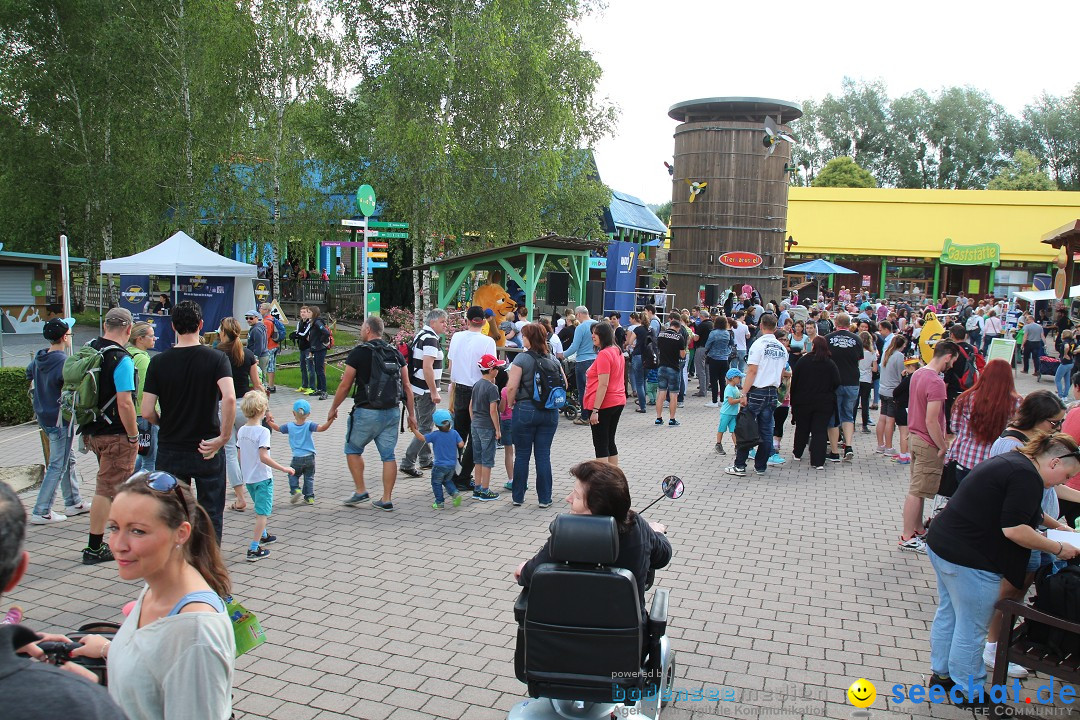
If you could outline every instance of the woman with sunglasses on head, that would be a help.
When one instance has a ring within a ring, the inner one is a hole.
[[[73,655],[107,659],[110,695],[132,720],[186,720],[190,718],[225,720],[232,715],[231,696],[235,647],[233,628],[222,598],[230,594],[230,579],[219,552],[210,518],[185,487],[167,472],[137,473],[119,487],[108,518],[109,542],[121,579],[146,582],[136,604],[111,642],[97,635],[87,635]]]

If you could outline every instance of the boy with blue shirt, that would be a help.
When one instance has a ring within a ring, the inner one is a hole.
[[[327,420],[321,425],[308,420],[311,410],[310,404],[307,400],[301,399],[295,402],[292,409],[294,422],[279,426],[269,414],[266,421],[269,429],[288,435],[292,456],[291,466],[295,473],[289,476],[290,494],[290,503],[295,504],[303,500],[308,505],[314,505],[314,495],[313,486],[315,470],[315,452],[312,433],[326,431],[334,420]],[[303,489],[301,493],[299,479],[303,473]]]
[[[433,451],[433,465],[431,473],[431,483],[435,501],[432,507],[438,511],[444,508],[444,487],[451,497],[454,508],[460,506],[462,497],[453,481],[459,449],[465,446],[460,434],[453,428],[453,416],[448,410],[440,409],[433,414],[433,422],[437,429],[422,435],[417,428],[412,431],[418,440],[431,444]]]
[[[734,437],[736,421],[741,407],[740,403],[742,398],[741,383],[746,374],[736,368],[730,368],[726,375],[726,384],[720,409],[720,418],[718,426],[715,449],[718,454],[725,455],[725,451],[722,444],[724,433],[731,433]]]

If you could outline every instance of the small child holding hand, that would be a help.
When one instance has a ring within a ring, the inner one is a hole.
[[[715,449],[718,454],[725,455],[725,451],[722,444],[724,433],[729,432],[734,434],[736,422],[740,409],[740,402],[742,397],[741,382],[745,374],[737,368],[730,368],[726,376],[726,385],[720,409],[720,418],[718,426]]]
[[[430,478],[435,501],[432,507],[438,511],[444,508],[444,487],[451,497],[454,508],[460,506],[462,498],[453,481],[458,450],[464,446],[464,442],[452,425],[452,414],[446,409],[437,409],[433,416],[433,422],[438,429],[424,435],[414,428],[413,433],[416,438],[432,445],[433,453],[433,465]]]
[[[268,410],[268,396],[262,392],[252,390],[245,394],[241,403],[241,410],[248,422],[236,432],[239,461],[247,490],[252,499],[256,516],[255,531],[246,558],[250,563],[269,556],[269,551],[261,546],[276,542],[276,536],[268,534],[266,529],[273,503],[273,491],[272,468],[292,475],[296,474],[292,468],[279,465],[270,455],[270,430],[262,424]]]
[[[315,470],[315,450],[311,433],[327,431],[334,420],[327,420],[321,425],[308,421],[311,411],[310,403],[304,399],[298,399],[292,407],[294,422],[278,426],[271,415],[267,416],[266,423],[271,430],[288,435],[292,454],[291,468],[295,471],[289,478],[290,500],[294,505],[303,499],[307,505],[314,505],[314,493],[313,486]],[[299,488],[299,477],[303,474],[303,492]]]
[[[472,445],[475,465],[475,481],[473,498],[482,501],[499,500],[500,494],[490,490],[490,480],[494,461],[496,442],[501,439],[501,426],[499,416],[500,393],[494,381],[497,373],[507,363],[490,354],[485,354],[478,363],[482,378],[473,385],[472,400],[469,407],[471,426]]]

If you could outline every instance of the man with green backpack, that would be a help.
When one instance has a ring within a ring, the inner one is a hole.
[[[133,473],[138,450],[138,432],[134,398],[136,388],[135,365],[125,348],[131,333],[133,322],[131,313],[124,308],[109,309],[104,319],[104,334],[81,348],[65,362],[63,370],[64,384],[60,401],[66,417],[73,417],[87,448],[95,454],[99,464],[94,499],[90,509],[90,525],[88,546],[83,550],[83,564],[91,565],[114,560],[111,552],[103,540],[106,522],[117,487]]]

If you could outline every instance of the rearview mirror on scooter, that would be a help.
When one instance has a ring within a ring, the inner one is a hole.
[[[681,497],[685,490],[685,483],[677,476],[673,475],[669,475],[662,480],[662,496],[658,498],[637,513],[640,514],[664,498],[677,499]]]

